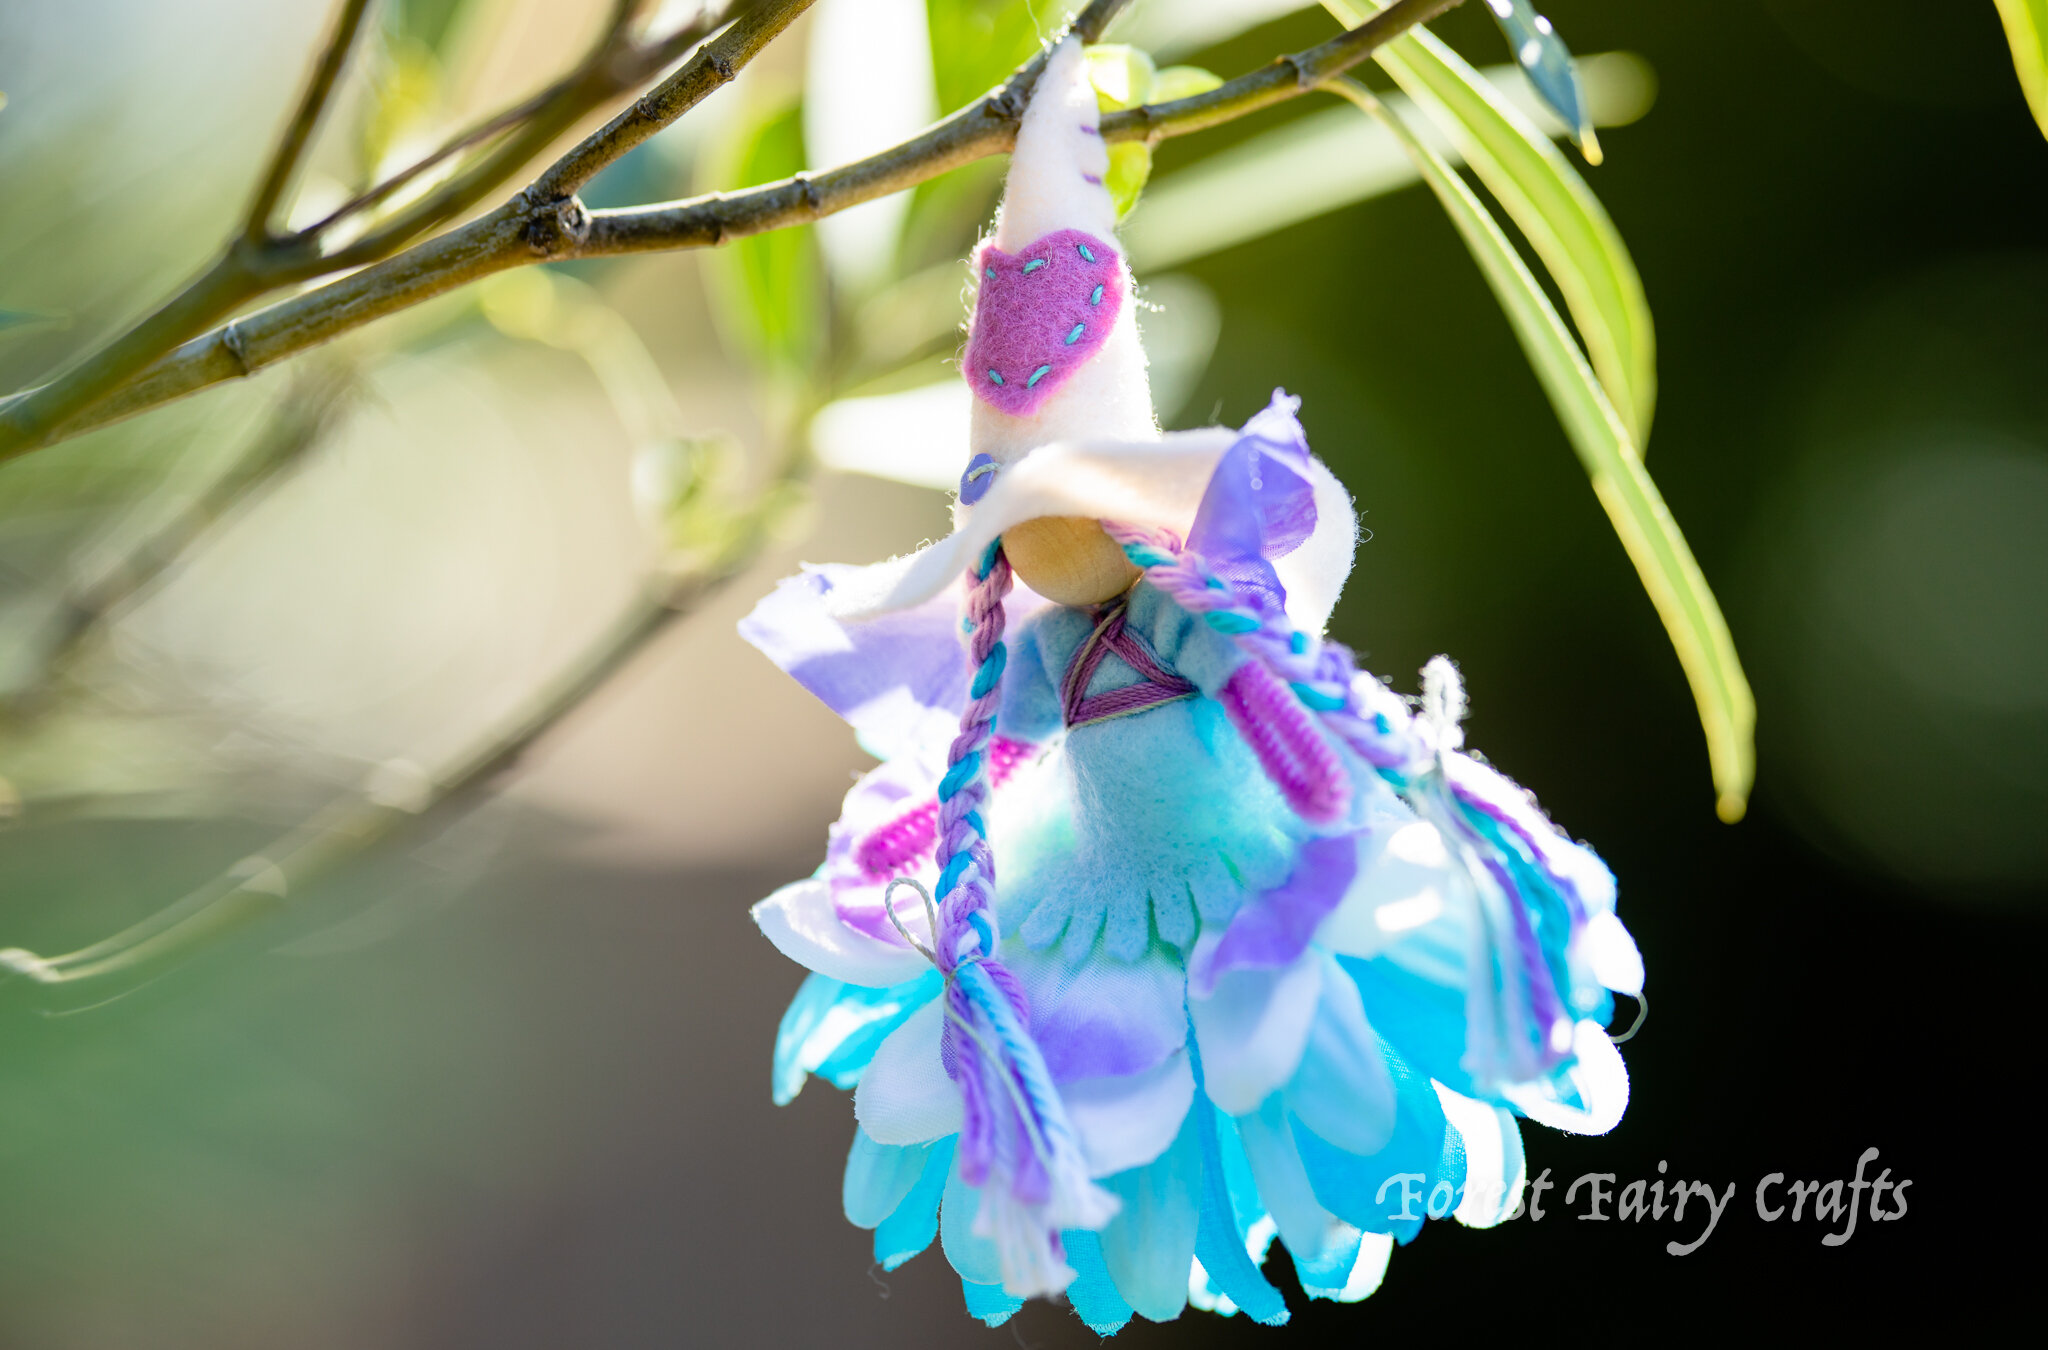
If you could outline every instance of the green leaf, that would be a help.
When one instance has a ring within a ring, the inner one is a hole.
[[[771,376],[786,382],[799,382],[816,368],[826,328],[825,283],[813,227],[805,225],[750,236],[708,255],[706,272],[714,314],[722,333]],[[741,122],[730,139],[706,160],[707,181],[720,187],[750,186],[788,177],[804,169],[800,104],[791,102]]]
[[[1086,60],[1100,111],[1111,112],[1192,96],[1219,87],[1222,79],[1199,67],[1177,66],[1159,71],[1146,51],[1123,44],[1099,44],[1086,48]],[[1131,211],[1147,183],[1152,167],[1152,147],[1143,141],[1117,143],[1108,147],[1109,166],[1104,182],[1112,196],[1119,219]]]
[[[1150,101],[1156,68],[1148,53],[1124,44],[1096,44],[1085,49],[1085,56],[1090,80],[1096,92],[1098,105],[1102,111],[1117,111],[1139,106]]]
[[[1995,0],[2012,50],[2017,75],[2031,110],[2044,135],[2048,135],[2048,0]]]
[[[1376,117],[1398,138],[1450,216],[1494,292],[1667,629],[1693,691],[1706,734],[1721,819],[1732,822],[1743,816],[1754,771],[1754,702],[1720,609],[1683,537],[1641,461],[1624,424],[1546,294],[1473,190],[1396,116],[1360,85],[1345,79],[1329,86]]]
[[[1195,96],[1218,88],[1224,82],[1221,77],[1206,69],[1190,65],[1178,65],[1160,69],[1155,73],[1147,102],[1164,103]]]
[[[1015,0],[927,0],[927,14],[937,95],[942,112],[948,113],[990,92],[1038,49],[1040,37],[1030,5]]]
[[[1614,223],[1565,155],[1482,75],[1433,35],[1418,28],[1382,48],[1376,58],[1407,94],[1440,125],[1531,244],[1563,296],[1601,382],[1638,446],[1647,445],[1656,394],[1654,329],[1640,277]],[[1325,0],[1325,8],[1350,27],[1372,14],[1371,0]]]

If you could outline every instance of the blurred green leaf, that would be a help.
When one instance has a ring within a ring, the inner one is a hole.
[[[1381,120],[1399,139],[1450,216],[1493,290],[1667,629],[1693,691],[1707,739],[1721,819],[1732,822],[1743,815],[1754,771],[1754,703],[1721,611],[1673,518],[1643,466],[1626,428],[1547,296],[1476,194],[1390,110],[1353,82],[1333,86]]]
[[[1528,240],[1558,286],[1606,392],[1638,447],[1646,446],[1653,417],[1656,388],[1654,329],[1640,277],[1612,219],[1563,153],[1475,69],[1433,35],[1417,29],[1381,49],[1376,58],[1407,94],[1439,123]],[[1350,27],[1374,12],[1369,0],[1325,0],[1325,8]]]
[[[1041,38],[1030,5],[1014,0],[929,0],[927,12],[939,109],[948,113],[987,93],[1037,50]]]
[[[439,57],[429,45],[405,33],[386,31],[368,63],[370,94],[364,106],[356,142],[357,173],[366,181],[374,179],[407,143],[426,134],[439,111],[443,93],[443,68]]]
[[[385,26],[387,30],[419,42],[438,54],[445,55],[450,39],[460,31],[460,22],[468,6],[465,0],[399,0],[385,8]]]
[[[706,267],[714,313],[722,332],[769,375],[786,382],[803,380],[815,369],[826,328],[825,282],[814,229],[807,225],[751,236],[706,256]],[[743,121],[706,161],[707,180],[721,189],[749,186],[789,177],[805,168],[800,103],[790,102]]]
[[[1087,49],[1088,68],[1100,111],[1109,112],[1190,96],[1218,87],[1222,79],[1201,68],[1184,65],[1158,70],[1147,52],[1124,44],[1098,44]],[[1140,141],[1116,143],[1108,148],[1109,167],[1105,180],[1120,218],[1130,212],[1148,181],[1152,165],[1151,145]]]
[[[69,326],[69,316],[61,313],[0,309],[0,336],[11,336],[21,332]]]
[[[1103,111],[1114,111],[1135,107],[1150,101],[1156,68],[1151,58],[1146,52],[1127,45],[1105,43],[1087,47],[1085,54],[1090,80],[1096,91],[1098,103]]]
[[[1201,94],[1219,87],[1224,82],[1221,77],[1203,68],[1190,65],[1177,65],[1158,70],[1153,77],[1149,101],[1157,103],[1169,102]]]
[[[1995,0],[2012,50],[2017,75],[2032,112],[2044,135],[2048,135],[2048,0]]]
[[[1537,13],[1530,0],[1489,0],[1488,6],[1530,84],[1565,125],[1590,162],[1597,165],[1601,158],[1571,53],[1547,18]]]

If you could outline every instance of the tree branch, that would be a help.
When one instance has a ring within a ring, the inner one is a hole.
[[[621,4],[604,38],[577,69],[554,86],[556,98],[535,107],[520,132],[466,172],[337,253],[322,254],[322,237],[341,217],[330,217],[311,229],[281,238],[238,236],[201,275],[150,316],[46,385],[0,400],[0,462],[111,418],[84,416],[178,346],[258,296],[279,287],[375,261],[481,200],[590,110],[669,63],[716,22],[708,12],[670,37],[644,47],[620,47],[636,5]],[[728,71],[741,67],[813,0],[759,0],[663,88],[687,76],[707,55]],[[243,363],[234,324],[214,333],[240,374],[254,370]],[[670,121],[730,77],[730,73],[701,87],[694,99],[672,99]],[[302,131],[288,130],[280,154],[310,132],[310,121]],[[389,190],[366,192],[364,206],[389,196]],[[335,57],[331,45],[322,72]]]
[[[359,393],[355,371],[338,362],[315,361],[295,372],[293,385],[242,454],[224,472],[176,510],[171,517],[109,562],[102,562],[65,589],[30,683],[0,693],[0,725],[34,715],[52,692],[53,684],[84,639],[101,625],[111,613],[170,571],[229,510],[266,487],[310,452],[342,420],[347,405]]]
[[[270,218],[300,164],[309,142],[328,106],[336,82],[352,50],[371,0],[344,0],[326,45],[295,111],[284,130],[245,216],[244,239],[254,246],[271,240]]]
[[[685,580],[653,579],[629,601],[605,632],[565,665],[529,701],[436,776],[395,790],[372,787],[336,802],[170,906],[113,936],[72,952],[50,958],[19,948],[0,949],[0,989],[21,976],[16,992],[82,986],[99,1000],[151,978],[233,932],[285,910],[289,899],[379,843],[440,818],[514,766],[528,750],[672,625],[745,568],[766,536],[759,528],[714,569]]]
[[[190,341],[63,430],[64,436],[132,415],[277,362],[380,318],[496,272],[538,262],[706,247],[820,218],[928,180],[964,164],[1012,149],[1020,114],[1045,56],[1041,52],[1000,89],[899,146],[847,165],[742,191],[638,208],[588,212],[574,196],[536,199],[531,188],[489,214],[377,264]],[[1112,114],[1101,121],[1105,139],[1156,141],[1212,127],[1301,95],[1367,59],[1380,45],[1462,3],[1456,0],[1398,0],[1360,26],[1199,96]],[[630,129],[647,100],[589,138],[621,153],[645,137]],[[1073,25],[1086,41],[1098,37],[1125,0],[1096,0]],[[562,159],[570,168],[561,181],[586,181],[582,146]],[[31,446],[8,446],[3,435],[12,405],[0,402],[0,460]]]

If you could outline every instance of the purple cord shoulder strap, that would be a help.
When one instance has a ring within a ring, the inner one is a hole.
[[[1163,667],[1142,637],[1126,628],[1128,598],[1121,598],[1101,613],[1094,629],[1070,659],[1061,683],[1061,700],[1064,719],[1070,729],[1145,711],[1162,704],[1194,696],[1198,691],[1192,683]],[[1139,682],[1090,697],[1085,692],[1106,655],[1115,654],[1141,676]]]

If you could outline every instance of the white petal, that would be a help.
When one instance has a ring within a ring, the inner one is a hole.
[[[1640,994],[1644,986],[1645,972],[1642,957],[1631,936],[1618,918],[1612,912],[1601,912],[1591,918],[1580,938],[1581,950],[1595,978],[1604,987],[1633,997]]]
[[[1287,595],[1286,610],[1297,629],[1319,635],[1325,628],[1354,562],[1358,526],[1349,492],[1320,461],[1311,458],[1307,472],[1318,517],[1312,533],[1299,547],[1273,564]]]
[[[1413,821],[1397,828],[1360,835],[1359,872],[1344,898],[1323,922],[1316,941],[1334,952],[1359,957],[1372,957],[1413,931],[1439,920],[1453,909],[1452,890],[1465,880],[1462,869],[1449,853],[1437,828],[1423,821]]]
[[[1578,1061],[1569,1075],[1585,1109],[1565,1106],[1537,1085],[1521,1085],[1504,1088],[1503,1095],[1523,1114],[1536,1122],[1571,1133],[1592,1135],[1605,1134],[1619,1124],[1629,1099],[1629,1081],[1622,1057],[1600,1025],[1587,1019],[1575,1024],[1573,1047]]]
[[[1320,998],[1300,1066],[1288,1084],[1284,1099],[1289,1110],[1307,1127],[1336,1147],[1357,1155],[1370,1156],[1384,1148],[1393,1134],[1396,1118],[1396,1092],[1378,1037],[1368,1025],[1357,986],[1331,955],[1323,953]]]
[[[1526,1178],[1526,1166],[1519,1128],[1511,1112],[1464,1096],[1432,1081],[1447,1118],[1463,1140],[1466,1160],[1466,1184],[1454,1217],[1465,1226],[1481,1228],[1495,1226],[1518,1205]]]
[[[1348,1303],[1363,1301],[1377,1291],[1383,1281],[1394,1245],[1394,1239],[1390,1234],[1362,1233],[1359,1252],[1351,1274],[1337,1301]]]
[[[787,885],[753,907],[751,913],[760,929],[779,950],[796,962],[829,978],[864,987],[884,988],[913,979],[931,967],[922,955],[905,947],[881,941],[843,925],[833,908],[828,884],[821,879],[812,878]]]
[[[1322,978],[1319,955],[1313,950],[1280,971],[1237,969],[1220,976],[1209,999],[1189,999],[1189,1009],[1201,1053],[1207,1094],[1217,1107],[1232,1115],[1249,1115],[1269,1095],[1294,1075],[1306,1044],[1317,1007]]]
[[[943,1067],[940,1050],[944,1000],[927,1004],[882,1041],[871,1064],[863,1073],[855,1093],[855,1113],[860,1126],[876,1143],[901,1145],[925,1143],[959,1131],[963,1115],[960,1090]]]
[[[1153,1069],[1134,1075],[1080,1079],[1061,1085],[1059,1091],[1086,1158],[1091,1176],[1099,1178],[1153,1162],[1172,1144],[1193,1101],[1194,1081],[1186,1050],[1179,1050]]]

